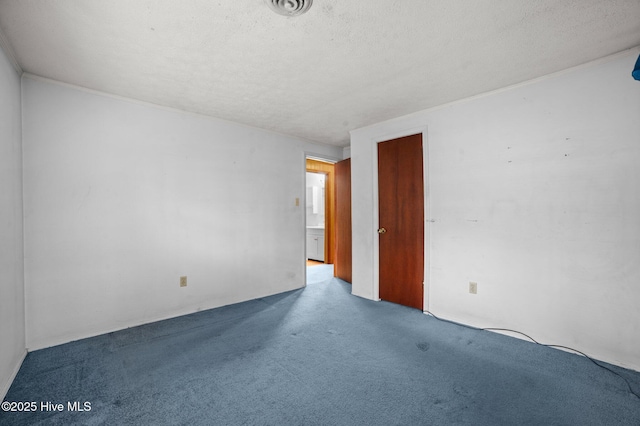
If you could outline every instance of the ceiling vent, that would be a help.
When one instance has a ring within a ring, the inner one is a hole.
[[[312,4],[312,0],[265,0],[268,6],[275,12],[282,15],[287,16],[296,16],[300,15],[304,13],[310,8]]]

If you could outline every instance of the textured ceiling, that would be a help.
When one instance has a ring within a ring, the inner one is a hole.
[[[640,0],[486,0],[464,1],[440,0],[315,0],[309,12],[295,19],[274,14],[261,0],[0,0],[0,26],[20,66],[25,72],[113,94],[226,119],[319,142],[343,146],[349,145],[349,130],[542,76],[640,45]]]

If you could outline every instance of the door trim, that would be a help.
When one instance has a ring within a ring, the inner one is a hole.
[[[382,142],[416,134],[422,134],[423,156],[423,171],[424,203],[424,278],[423,305],[423,311],[430,311],[430,299],[429,294],[430,284],[430,227],[431,221],[429,175],[429,148],[427,126],[420,126],[389,133],[385,133],[371,138],[371,142],[374,148],[372,151],[372,177],[373,189],[372,193],[373,201],[373,214],[374,226],[371,232],[373,236],[373,299],[380,302],[379,273],[380,264],[379,261],[379,240],[377,230],[380,226],[379,219],[378,175],[378,159],[377,144]]]

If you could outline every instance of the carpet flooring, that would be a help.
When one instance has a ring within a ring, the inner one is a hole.
[[[29,353],[4,401],[35,403],[38,408],[32,412],[0,412],[0,425],[473,425],[640,425],[640,399],[630,393],[623,379],[595,365],[583,357],[491,332],[476,330],[437,320],[413,309],[384,302],[369,301],[350,295],[350,285],[331,277],[332,265],[309,267],[307,288],[115,332]],[[640,373],[607,365],[626,378],[636,392],[640,391]]]

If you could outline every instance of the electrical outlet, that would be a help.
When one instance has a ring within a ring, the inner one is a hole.
[[[180,287],[186,287],[187,285],[187,277],[185,276],[181,276],[180,279]]]
[[[469,282],[469,293],[472,294],[477,294],[477,283],[475,282]]]

